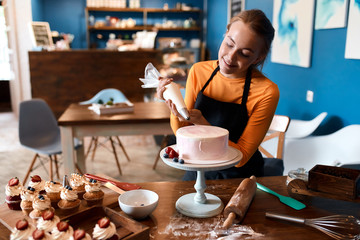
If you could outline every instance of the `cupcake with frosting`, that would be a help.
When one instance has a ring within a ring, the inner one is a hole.
[[[81,202],[80,198],[79,200],[77,194],[70,186],[66,185],[66,186],[62,188],[60,195],[61,199],[58,203],[58,207],[62,210],[64,214],[67,214],[72,212],[77,211]]]
[[[101,205],[104,197],[104,193],[101,189],[101,185],[98,181],[94,179],[90,179],[87,183],[86,181],[85,188],[86,192],[83,197],[86,201],[88,206],[99,205]]]
[[[33,177],[32,175],[30,181],[28,185],[31,187],[35,188],[35,190],[36,192],[41,194],[45,194],[44,185],[45,185],[45,181],[41,179],[42,178],[38,175],[34,175]]]
[[[35,196],[35,189],[29,186],[27,188],[22,190],[21,193],[21,202],[20,206],[24,214],[28,216],[33,209],[32,204],[33,201]]]
[[[53,181],[46,181],[44,186],[45,192],[46,190],[46,195],[50,198],[52,207],[56,208],[58,207],[57,204],[60,200],[60,194],[62,186],[59,182]]]
[[[83,195],[85,192],[85,180],[83,176],[81,174],[77,173],[72,173],[70,178],[69,179],[69,183],[73,190],[73,191],[77,192],[78,196],[79,199],[83,199]]]
[[[44,212],[47,210],[54,210],[51,206],[51,202],[48,196],[39,194],[40,195],[35,196],[32,204],[33,208],[29,215],[35,222],[40,218],[41,218],[43,212]]]
[[[29,238],[29,240],[51,240],[53,239],[50,234],[44,231],[45,230],[36,229]]]
[[[10,240],[19,240],[28,239],[32,234],[35,229],[35,227],[29,223],[26,219],[21,219],[23,220],[18,220],[15,227],[12,231],[11,235],[10,236]]]
[[[58,223],[57,223],[56,227],[52,229],[51,235],[53,239],[58,239],[60,240],[65,239],[69,239],[73,236],[74,232],[73,228],[67,223],[69,222],[61,221]]]
[[[73,236],[71,236],[70,240],[90,240],[92,239],[91,236],[82,229],[77,229],[76,231],[75,229]]]
[[[93,230],[92,237],[93,235],[93,239],[101,239],[116,240],[119,238],[116,232],[116,227],[114,223],[110,221],[110,219],[106,217],[102,217],[104,218],[99,219]]]
[[[50,210],[47,210],[43,212],[42,216],[37,222],[37,229],[43,230],[48,233],[52,233],[50,232],[58,225],[56,224],[60,222],[60,218],[59,217],[55,215],[54,211]]]
[[[8,183],[5,188],[5,196],[6,194],[5,200],[10,210],[21,210],[20,203],[21,205],[21,195],[20,195],[23,188],[23,185],[20,183],[18,178],[16,177],[9,179]]]

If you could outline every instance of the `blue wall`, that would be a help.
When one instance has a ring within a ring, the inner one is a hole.
[[[264,67],[263,72],[272,80],[279,85],[280,93],[280,99],[276,113],[279,114],[287,115],[294,119],[302,119],[306,120],[311,119],[323,111],[328,112],[328,116],[315,134],[323,134],[332,132],[344,126],[352,124],[360,124],[360,110],[359,106],[360,102],[360,60],[354,60],[344,59],[346,34],[346,28],[340,29],[318,30],[314,30],[313,41],[311,67],[309,68],[294,67],[294,66],[272,63],[269,57]],[[216,55],[219,45],[219,40],[214,37],[220,37],[224,32],[226,25],[223,21],[210,22],[208,35],[208,45],[210,49],[212,59],[217,59]],[[246,9],[250,9],[257,8],[263,10],[270,20],[272,20],[273,0],[252,0],[246,2]],[[218,5],[217,0],[209,0],[209,8],[216,6],[213,10],[209,10],[209,19],[227,19],[227,9]],[[311,89],[314,93],[314,102],[310,103],[306,101],[306,91]],[[211,30],[216,28],[216,32]]]
[[[346,28],[341,29],[315,30],[314,29],[311,68],[304,68],[274,63],[270,63],[270,56],[264,67],[263,72],[279,86],[281,96],[276,113],[290,116],[291,118],[309,120],[324,111],[328,112],[328,116],[316,134],[329,133],[349,124],[360,124],[360,109],[358,105],[360,101],[360,60],[352,60],[344,59]],[[48,21],[52,30],[75,34],[73,48],[86,48],[86,37],[84,12],[85,0],[32,0],[33,21]],[[226,29],[227,19],[227,1],[208,0],[208,15],[207,45],[210,59],[217,59],[217,52]],[[270,20],[272,20],[273,0],[246,0],[246,9],[257,8],[263,10]],[[142,7],[162,7],[164,2],[169,3],[169,7],[173,8],[178,0],[169,1],[161,0],[141,0]],[[202,8],[203,0],[183,0],[183,2]],[[314,94],[314,102],[310,103],[305,100],[307,90],[312,90]]]

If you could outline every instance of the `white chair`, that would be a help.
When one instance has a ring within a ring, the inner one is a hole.
[[[104,104],[108,102],[108,101],[112,101],[113,103],[128,102],[130,102],[129,101],[121,91],[117,89],[113,88],[108,88],[102,90],[95,95],[95,96],[88,100],[78,103],[83,105],[86,104],[99,103]],[[117,136],[111,136],[106,139],[110,140],[112,151],[114,155],[116,162],[120,175],[122,175],[122,173],[119,160],[116,151],[115,144],[115,140],[116,138],[118,144],[122,150],[127,160],[130,161],[130,159],[119,137]],[[94,135],[91,139],[90,143],[85,155],[85,160],[92,149],[92,154],[91,158],[93,161],[95,154],[96,150],[98,146],[105,146],[103,142],[98,141],[98,137]]]
[[[360,125],[349,125],[331,134],[322,136],[311,136],[306,138],[296,139],[286,139],[284,158],[286,159],[285,164],[285,172],[286,174],[291,170],[299,168],[304,168],[308,171],[317,164],[337,166],[356,164],[360,164],[360,143],[359,139],[360,133]]]
[[[284,150],[284,146],[285,134],[288,128],[291,119],[287,116],[278,115],[274,115],[273,119],[270,126],[267,134],[259,147],[259,151],[263,154],[264,158],[264,176],[279,176],[283,175],[284,167],[283,154]],[[271,149],[267,148],[270,147]]]
[[[286,134],[286,138],[303,138],[308,136],[312,134],[318,127],[325,118],[327,116],[327,112],[323,112],[313,119],[309,121],[292,119],[289,126]]]

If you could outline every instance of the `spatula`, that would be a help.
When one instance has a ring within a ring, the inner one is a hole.
[[[281,202],[297,210],[300,210],[306,207],[306,205],[298,201],[297,200],[290,197],[284,196],[279,194],[264,186],[258,183],[257,184],[257,188],[261,190],[271,194],[274,195],[279,198],[280,202]]]

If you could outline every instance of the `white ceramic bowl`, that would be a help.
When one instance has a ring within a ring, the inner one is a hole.
[[[145,218],[153,212],[157,206],[159,198],[158,194],[152,191],[143,189],[134,190],[128,191],[120,195],[118,199],[119,205],[123,212],[132,217],[136,219],[141,219]]]

